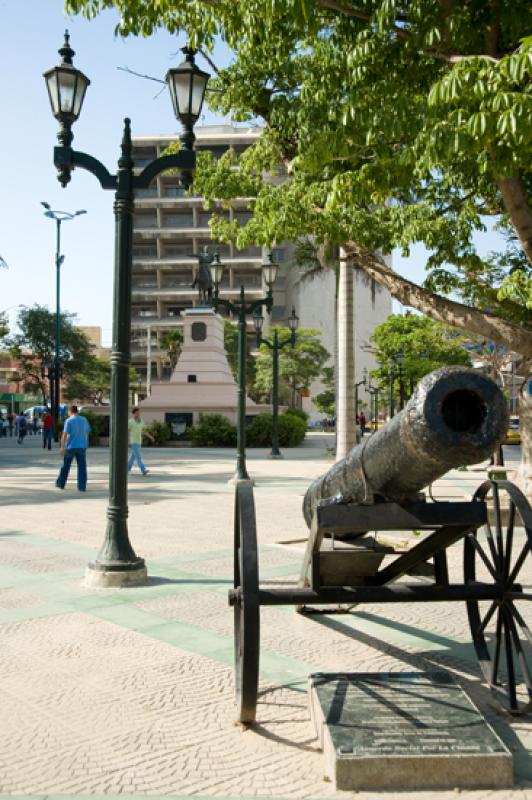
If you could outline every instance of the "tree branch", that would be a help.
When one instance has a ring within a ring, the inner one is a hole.
[[[532,359],[532,332],[520,326],[467,305],[447,299],[413,283],[399,275],[386,265],[383,260],[353,242],[349,242],[345,248],[354,266],[358,267],[389,291],[391,295],[405,305],[410,306],[439,322],[477,334],[498,344],[503,344],[528,359]]]

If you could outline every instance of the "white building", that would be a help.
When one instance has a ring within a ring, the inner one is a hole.
[[[182,311],[199,305],[198,292],[192,286],[198,263],[193,254],[201,253],[205,245],[218,250],[226,269],[220,291],[222,297],[235,300],[243,283],[249,300],[262,296],[266,289],[262,281],[261,266],[264,255],[260,247],[251,246],[239,251],[232,245],[215,244],[211,238],[208,222],[212,212],[205,210],[201,196],[185,196],[176,175],[166,174],[158,177],[149,189],[137,192],[134,225],[132,299],[132,364],[138,371],[145,387],[149,361],[151,381],[170,380],[171,367],[159,340],[165,330],[183,327]],[[335,279],[333,273],[326,273],[312,280],[301,280],[298,269],[288,267],[292,248],[289,243],[278,248],[275,254],[281,268],[274,289],[274,305],[271,321],[283,323],[294,304],[302,326],[318,328],[322,333],[322,341],[333,357],[335,352]],[[355,356],[357,380],[361,379],[363,368],[372,369],[374,362],[366,350],[373,327],[384,321],[391,311],[391,300],[389,294],[357,273],[355,296]],[[255,142],[260,135],[259,127],[241,128],[221,125],[196,128],[196,148],[220,155],[231,146],[238,154]],[[175,134],[167,136],[133,137],[135,167],[140,169],[163,152],[177,138]],[[228,217],[244,224],[250,217],[247,198],[232,201]],[[310,394],[322,391],[318,381]],[[305,407],[312,412],[313,408],[306,400]],[[254,326],[249,319],[250,335]],[[360,398],[366,401],[361,387]]]

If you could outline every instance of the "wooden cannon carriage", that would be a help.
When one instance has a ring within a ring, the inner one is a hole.
[[[449,368],[433,373],[421,382],[407,408],[377,433],[360,445],[308,489],[303,508],[310,530],[298,585],[291,588],[260,588],[256,523],[252,486],[243,482],[236,486],[234,537],[234,588],[229,593],[229,603],[234,607],[236,703],[240,722],[251,725],[255,720],[258,691],[260,636],[260,605],[293,605],[302,613],[312,609],[346,604],[348,608],[361,603],[426,602],[465,602],[474,646],[484,678],[501,706],[514,715],[532,710],[532,634],[527,624],[527,604],[532,598],[532,590],[520,582],[532,559],[532,511],[522,491],[507,481],[485,481],[469,502],[429,502],[418,491],[452,466],[478,462],[495,449],[506,428],[506,410],[500,390],[488,379],[465,370]],[[380,544],[370,531],[424,531],[425,535],[406,551]],[[463,582],[453,584],[448,578],[447,549],[463,540]],[[415,448],[417,479],[403,471],[412,454],[408,448]],[[427,420],[438,431],[435,439],[427,429]],[[387,448],[394,456],[383,458],[382,448]],[[419,435],[408,438],[417,425]]]

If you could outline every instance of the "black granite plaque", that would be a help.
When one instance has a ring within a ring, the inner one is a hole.
[[[324,721],[330,732],[333,745],[338,755],[370,756],[428,756],[505,754],[506,749],[495,733],[450,674],[443,672],[401,673],[314,674],[311,679],[323,712]]]

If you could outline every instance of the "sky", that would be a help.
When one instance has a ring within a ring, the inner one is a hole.
[[[139,79],[118,69],[122,67],[163,79],[168,68],[183,60],[179,48],[185,44],[184,36],[172,36],[162,31],[149,38],[115,38],[114,29],[119,16],[111,9],[89,22],[80,17],[66,18],[61,0],[0,0],[0,45],[4,66],[0,80],[0,169],[1,181],[0,254],[10,269],[0,269],[0,311],[7,310],[11,325],[15,321],[17,306],[39,304],[55,309],[55,222],[45,217],[41,201],[47,201],[53,209],[71,212],[85,208],[88,213],[62,225],[62,253],[66,256],[61,270],[61,307],[76,314],[78,324],[101,326],[104,344],[110,344],[112,320],[112,283],[114,238],[113,191],[103,190],[93,175],[81,169],[75,170],[67,187],[63,190],[57,180],[52,158],[59,123],[52,116],[42,73],[61,61],[56,51],[62,46],[65,27],[70,31],[70,43],[76,53],[73,63],[91,79],[79,120],[73,125],[73,148],[87,152],[102,161],[113,174],[116,170],[124,117],[131,117],[133,135],[178,134],[181,127],[175,118],[167,90],[155,98],[162,87],[153,81]],[[423,279],[424,248],[416,245],[409,258],[394,256],[394,268],[415,282]],[[214,53],[214,61],[221,66],[231,55],[220,46]],[[202,123],[230,122],[205,110]],[[488,235],[483,250],[495,249],[497,237]],[[198,65],[210,72],[209,66],[198,56]]]

